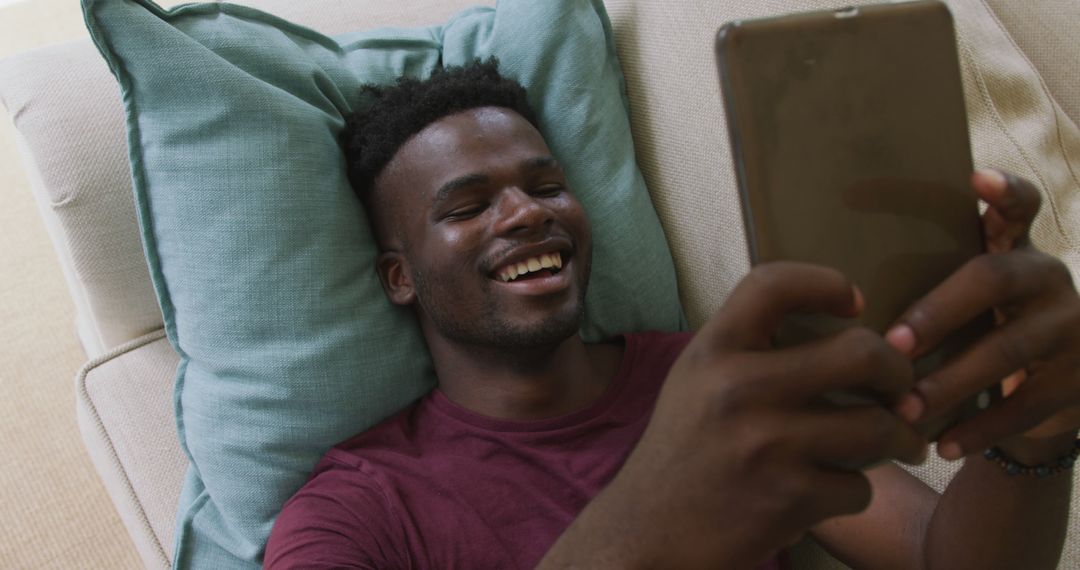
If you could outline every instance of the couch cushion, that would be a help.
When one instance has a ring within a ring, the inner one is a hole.
[[[444,26],[414,30],[397,29],[342,35],[335,40],[256,10],[225,4],[186,5],[168,13],[145,1],[84,1],[90,33],[118,78],[127,110],[129,148],[143,242],[170,341],[181,356],[177,377],[176,407],[181,444],[191,460],[178,514],[176,565],[214,567],[256,563],[279,506],[304,482],[314,463],[328,447],[379,420],[430,388],[434,377],[411,312],[388,304],[373,270],[376,251],[357,199],[346,181],[338,139],[344,115],[361,103],[358,86],[368,82],[387,83],[400,74],[427,75],[435,65],[464,64],[479,56],[498,55],[504,72],[525,84],[547,140],[592,221],[595,250],[582,334],[596,340],[623,331],[682,327],[670,253],[634,162],[621,80],[602,3],[512,1],[460,13]]]
[[[1080,52],[1077,48],[1077,34],[1080,29],[1080,4],[1074,0],[1040,0],[1033,2],[1018,2],[1014,0],[986,0],[1004,31],[1011,37],[1017,47],[1039,73],[1046,90],[1056,101],[1073,123],[1080,123]]]
[[[180,448],[172,413],[170,380],[174,377],[179,358],[167,340],[163,328],[115,348],[87,363],[76,377],[76,404],[80,429],[91,457],[144,563],[151,568],[168,568],[170,564],[175,513],[187,461]]]
[[[1006,28],[1001,25],[985,2],[977,0],[956,0],[950,4],[956,17],[961,60],[963,68],[974,158],[977,166],[1001,168],[1029,179],[1039,187],[1043,199],[1042,208],[1032,227],[1031,239],[1037,247],[1062,259],[1070,269],[1075,283],[1080,283],[1080,129],[1064,112],[1046,88],[1039,71],[1018,47]],[[1053,9],[1053,3],[1028,2],[1032,17]],[[1073,58],[1078,55],[1074,42]]]

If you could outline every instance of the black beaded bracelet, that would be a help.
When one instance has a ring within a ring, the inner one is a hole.
[[[983,456],[988,460],[994,462],[1004,469],[1009,476],[1022,475],[1033,475],[1039,478],[1049,477],[1071,469],[1080,455],[1080,438],[1074,442],[1073,450],[1067,454],[1050,463],[1031,466],[1021,463],[1010,457],[996,446],[986,450]]]

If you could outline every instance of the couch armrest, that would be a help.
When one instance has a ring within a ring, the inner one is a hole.
[[[32,189],[63,268],[76,307],[79,333],[85,351],[92,358],[113,347],[162,327],[162,319],[153,290],[136,223],[124,132],[124,116],[115,81],[87,38],[27,52],[0,60],[0,102],[8,109],[17,130],[20,149]]]
[[[163,328],[122,345],[88,362],[76,377],[76,401],[80,430],[92,460],[140,555],[147,568],[169,568],[171,563],[175,509],[181,491],[187,460],[180,448],[173,413],[172,389],[179,358],[167,341]]]

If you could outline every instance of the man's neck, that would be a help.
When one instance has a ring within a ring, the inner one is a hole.
[[[492,348],[460,345],[443,339],[429,343],[441,391],[454,403],[478,414],[502,419],[527,420],[555,417],[585,408],[600,397],[616,374],[622,353],[622,347],[614,344],[586,345],[576,333],[555,346],[520,349]]]

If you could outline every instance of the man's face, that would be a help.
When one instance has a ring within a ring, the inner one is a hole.
[[[379,271],[388,295],[395,304],[416,304],[424,330],[459,343],[488,346],[521,347],[555,344],[576,333],[580,325],[591,257],[591,236],[585,213],[567,187],[566,179],[539,132],[521,116],[505,108],[487,107],[456,113],[431,124],[403,145],[375,182],[375,207],[384,253],[380,258]]]

